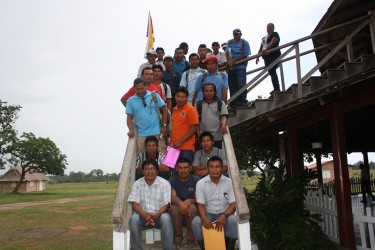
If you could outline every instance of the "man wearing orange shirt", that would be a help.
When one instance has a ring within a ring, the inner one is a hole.
[[[147,67],[142,70],[142,79],[144,79],[146,83],[146,89],[150,91],[150,92],[154,91],[158,92],[158,93],[163,100],[165,101],[165,99],[163,93],[161,89],[161,86],[153,83],[153,72],[152,68],[148,67]],[[128,99],[136,94],[134,87],[131,87],[123,96],[121,99],[121,101],[125,107],[128,100]]]
[[[171,120],[172,120],[171,138],[170,147],[181,149],[179,158],[187,158],[192,163],[195,147],[195,135],[199,125],[198,114],[197,110],[191,105],[187,102],[189,94],[187,89],[184,87],[179,87],[176,91],[175,100],[176,98],[176,105],[173,109]]]

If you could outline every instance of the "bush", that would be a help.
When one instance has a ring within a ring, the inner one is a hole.
[[[284,176],[285,167],[280,165],[280,168],[274,168],[260,178],[260,180],[254,192],[246,194],[251,214],[251,240],[258,245],[258,249],[263,250],[286,249],[290,250],[297,249],[309,250],[322,249],[335,249],[334,244],[321,231],[318,223],[321,221],[320,215],[316,214],[311,215],[310,212],[304,209],[303,204],[307,173],[305,172],[289,177]]]

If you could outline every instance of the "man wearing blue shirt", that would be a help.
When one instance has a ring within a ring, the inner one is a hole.
[[[194,95],[192,100],[192,104],[195,105],[195,103],[203,99],[203,95],[202,86],[206,83],[213,83],[216,88],[216,98],[220,99],[226,103],[227,99],[228,85],[228,75],[224,72],[218,72],[218,59],[214,56],[210,56],[205,59],[205,63],[208,72],[202,74],[198,76],[196,82]]]
[[[230,94],[233,95],[246,85],[246,70],[248,61],[243,62],[236,64],[238,61],[248,57],[251,54],[249,42],[244,39],[241,39],[242,33],[240,29],[235,29],[233,32],[233,38],[227,42],[227,47],[225,52],[227,59],[227,65],[229,68],[229,84]],[[236,99],[231,102],[231,107],[242,106],[247,106],[247,92],[245,89]]]
[[[164,139],[167,137],[167,122],[168,112],[165,103],[161,98],[158,93],[154,92],[155,99],[153,98],[153,94],[146,89],[146,82],[142,79],[136,78],[133,83],[136,94],[130,98],[127,103],[126,109],[127,119],[127,125],[129,130],[128,135],[130,137],[135,137],[135,130],[133,126],[133,118],[135,123],[137,127],[137,141],[138,153],[145,151],[144,145],[144,141],[147,136],[153,135],[160,139],[159,141],[159,149],[163,149],[166,143]],[[160,109],[160,113],[162,114],[162,129],[160,126],[160,120],[159,115],[157,109]],[[162,134],[164,138],[160,138],[160,134]]]

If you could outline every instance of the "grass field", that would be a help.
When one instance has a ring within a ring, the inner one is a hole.
[[[0,193],[0,200],[2,204],[16,203],[21,202],[47,200],[75,197],[84,197],[98,195],[114,195],[106,198],[84,201],[77,201],[60,204],[52,204],[21,209],[0,211],[0,249],[10,250],[33,249],[49,250],[50,249],[82,249],[93,250],[112,249],[112,229],[111,216],[115,193],[117,183],[90,183],[86,184],[62,184],[48,185],[45,193],[33,193],[13,195]]]

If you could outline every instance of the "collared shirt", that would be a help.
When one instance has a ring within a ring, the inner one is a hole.
[[[229,204],[234,202],[235,200],[233,189],[232,182],[228,177],[222,175],[218,184],[213,183],[209,175],[198,181],[196,188],[196,202],[205,205],[205,209],[207,213],[211,213],[216,214],[224,213],[229,206]]]
[[[186,61],[179,62],[175,60],[173,62],[173,70],[179,72],[181,74],[190,68],[190,64]]]
[[[129,114],[133,115],[135,123],[137,126],[137,136],[147,136],[160,134],[161,129],[160,126],[160,119],[156,109],[156,104],[152,97],[151,92],[147,91],[145,96],[143,98],[136,95],[130,97],[127,103],[125,114]],[[166,104],[156,92],[157,103],[160,110]]]
[[[211,133],[214,137],[214,141],[219,141],[223,140],[223,136],[220,130],[221,126],[221,116],[228,116],[228,111],[224,102],[222,100],[221,110],[218,110],[218,106],[219,106],[216,100],[211,103],[209,103],[204,100],[202,102],[201,116],[200,119],[200,133],[206,132],[206,131]]]
[[[187,88],[189,93],[188,101],[191,105],[195,89],[195,87],[197,80],[198,76],[204,73],[205,72],[207,72],[207,70],[199,68],[194,69],[190,69],[184,72],[181,78],[180,86],[183,86]]]
[[[234,41],[236,40],[232,39],[227,42],[227,47],[225,53],[230,55],[230,60],[232,60],[244,56],[248,57],[251,53],[250,46],[247,40],[241,39],[238,41]],[[244,62],[240,63],[232,66],[231,69],[235,69],[246,68],[248,64],[248,60]]]
[[[206,83],[213,83],[216,87],[216,97],[221,100],[222,94],[222,90],[224,89],[228,89],[228,76],[225,72],[221,72],[217,71],[216,72],[212,74],[208,72],[207,71],[206,76],[204,80],[202,81],[204,74],[199,75],[196,81],[195,89],[198,93],[196,101],[202,100],[203,98],[202,86]]]
[[[143,177],[133,183],[132,189],[130,195],[128,199],[129,202],[134,202],[139,203],[142,210],[146,212],[156,212],[160,210],[164,206],[171,202],[171,187],[168,181],[162,178],[157,176],[153,184],[150,186],[146,183]]]
[[[187,103],[183,107],[179,108],[176,105],[173,109],[171,119],[172,123],[172,127],[170,139],[170,144],[173,145],[177,141],[181,139],[189,130],[191,126],[199,124],[198,113],[195,107]],[[190,150],[194,151],[195,145],[194,147],[195,141],[195,136],[194,134],[182,143],[180,150]]]
[[[172,71],[166,70],[163,72],[163,76],[161,80],[161,81],[169,85],[171,90],[172,95],[174,95],[176,92],[176,90],[179,86],[179,84],[181,80],[181,75],[179,72],[171,70]]]
[[[207,164],[208,159],[212,157],[213,156],[219,156],[223,161],[223,165],[228,165],[225,153],[223,150],[215,147],[213,147],[211,151],[212,152],[210,152],[206,154],[204,150],[202,149],[195,152],[192,166],[206,166]]]

